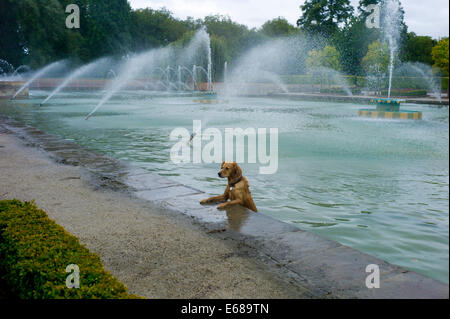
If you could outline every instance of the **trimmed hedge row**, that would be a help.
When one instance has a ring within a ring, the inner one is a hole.
[[[394,96],[414,97],[418,97],[427,96],[427,91],[425,90],[406,90],[408,91],[402,90],[391,90],[391,95]],[[388,90],[382,90],[381,93],[383,95],[388,95]]]
[[[392,87],[398,89],[424,89],[428,88],[428,84],[425,78],[419,77],[413,77],[393,76]],[[310,75],[282,75],[280,77],[285,84],[311,85],[315,84],[316,85],[320,84],[320,77],[318,76],[314,77]],[[349,86],[356,86],[362,88],[369,86],[368,78],[364,76],[355,76],[343,75],[342,78],[346,81]],[[446,91],[448,87],[449,79],[448,77],[436,77],[434,81],[441,81],[442,90]],[[324,77],[322,81],[324,85],[330,84],[335,85],[339,85],[339,81],[336,81],[331,78]],[[388,87],[388,78],[386,77],[382,79],[382,87]]]
[[[136,295],[128,295],[126,287],[108,272],[104,268],[99,256],[91,252],[81,244],[77,238],[67,232],[48,217],[44,211],[37,208],[33,202],[21,202],[17,200],[2,200],[0,204],[0,275],[15,296],[24,299],[125,299],[140,298]],[[66,288],[66,278],[71,274],[66,272],[66,267],[71,264],[76,264],[79,268],[80,288]]]
[[[341,88],[321,88],[320,91],[320,93],[329,94],[340,94],[345,95],[347,94],[345,90]],[[348,89],[350,90],[352,94],[359,94],[361,93],[361,89],[359,88],[352,87]]]

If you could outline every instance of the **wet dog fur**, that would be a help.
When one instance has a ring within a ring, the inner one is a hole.
[[[205,199],[200,202],[201,204],[216,203],[221,203],[216,209],[223,210],[234,205],[241,205],[257,213],[257,210],[250,191],[248,180],[242,176],[242,170],[236,162],[222,162],[221,169],[218,174],[219,177],[228,179],[228,183],[223,195],[216,196]]]

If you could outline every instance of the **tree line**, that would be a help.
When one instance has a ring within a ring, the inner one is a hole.
[[[362,75],[367,73],[367,66],[375,53],[370,51],[371,46],[375,51],[383,47],[384,43],[378,43],[382,38],[379,29],[368,29],[365,25],[367,14],[366,9],[368,5],[380,3],[382,0],[360,0],[357,10],[352,7],[349,0],[308,0],[300,7],[297,25],[290,24],[286,19],[279,17],[266,22],[259,28],[251,28],[233,21],[229,17],[218,15],[208,16],[203,19],[177,19],[166,9],[155,10],[150,8],[133,10],[127,0],[0,0],[0,59],[6,60],[15,66],[26,65],[37,68],[56,60],[70,57],[82,64],[103,56],[122,56],[175,43],[182,44],[187,42],[197,29],[204,26],[211,37],[211,46],[213,55],[214,73],[220,73],[224,61],[232,62],[245,51],[272,38],[292,36],[308,36],[324,39],[318,42],[316,50],[310,53],[310,66],[319,63],[313,60],[330,56],[332,67],[347,74]],[[399,57],[403,61],[419,62],[437,67],[448,77],[448,38],[439,41],[428,36],[421,36],[409,31],[402,18],[402,22]],[[80,29],[67,29],[65,23],[66,18],[65,7],[72,3],[78,4],[80,11]]]

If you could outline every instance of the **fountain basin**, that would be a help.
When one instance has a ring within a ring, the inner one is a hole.
[[[398,119],[407,119],[422,120],[422,112],[419,111],[403,110],[400,111],[400,104],[405,100],[398,99],[382,98],[370,100],[370,102],[376,104],[376,109],[358,109],[358,116],[365,117],[375,118]]]
[[[408,119],[421,120],[422,118],[422,112],[416,111],[407,110],[397,111],[399,112],[380,111],[369,109],[362,109],[358,110],[358,116],[365,117],[377,118],[396,119]]]

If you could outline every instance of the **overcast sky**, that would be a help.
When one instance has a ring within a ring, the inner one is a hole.
[[[295,24],[301,13],[299,7],[305,0],[128,0],[133,8],[143,8],[150,7],[153,9],[158,9],[164,7],[173,12],[176,17],[185,19],[188,15],[195,18],[202,18],[208,15],[215,14],[229,15],[232,20],[251,27],[259,27],[266,21],[281,16],[286,18],[290,23]],[[449,35],[449,5],[448,0],[402,0],[401,2],[405,12],[405,19],[409,31],[413,31],[419,35],[427,35],[437,38]],[[359,0],[351,0],[352,4],[357,7]]]

